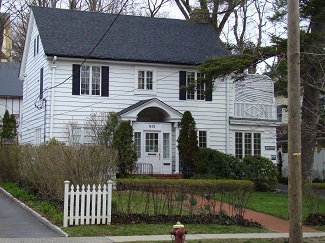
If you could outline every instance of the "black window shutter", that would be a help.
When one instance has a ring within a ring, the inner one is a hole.
[[[80,67],[82,66],[75,64],[73,64],[73,68],[72,85],[72,95],[80,95]]]
[[[43,99],[43,68],[41,68],[40,71],[40,99]]]
[[[212,101],[212,90],[213,92],[212,80],[208,80],[206,83],[206,101]]]
[[[185,90],[186,84],[186,71],[180,71],[179,74],[179,100],[186,100],[186,88]]]
[[[103,66],[102,69],[102,75],[101,92],[101,96],[105,96],[108,97],[109,95],[109,67],[107,66]]]

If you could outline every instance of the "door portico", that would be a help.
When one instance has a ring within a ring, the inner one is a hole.
[[[177,145],[178,129],[178,122],[181,120],[182,114],[158,99],[153,99],[141,101],[125,109],[118,113],[122,120],[128,120],[132,121],[132,125],[134,132],[134,139],[138,157],[138,165],[149,165],[152,169],[151,173],[158,174],[166,174],[179,173],[179,161]]]

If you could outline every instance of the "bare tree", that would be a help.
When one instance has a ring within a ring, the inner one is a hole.
[[[67,139],[68,144],[71,145],[79,144],[80,142],[81,134],[81,130],[79,126],[77,121],[70,121],[65,127],[65,132]]]
[[[144,8],[147,16],[152,17],[156,17],[163,6],[167,6],[166,5],[171,3],[171,0],[146,0],[146,1],[143,8]]]
[[[242,3],[247,0],[215,0],[213,1],[199,0],[200,7],[199,8],[208,12],[209,12],[208,18],[210,22],[217,32],[220,35],[230,16]],[[191,6],[189,0],[174,0],[185,18],[186,19],[190,19],[195,9],[196,8]]]
[[[90,114],[90,115],[86,122],[86,126],[90,129],[93,135],[93,137],[94,143],[103,145],[108,146],[110,146],[112,142],[114,134],[118,125],[118,117],[116,113],[112,112],[102,112],[100,113],[94,113]]]

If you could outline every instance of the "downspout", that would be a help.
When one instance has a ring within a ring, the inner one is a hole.
[[[43,100],[45,105],[44,114],[44,145],[46,142],[46,120],[47,106],[47,100],[44,98]]]
[[[54,56],[53,61],[51,67],[52,70],[51,75],[51,88],[52,86],[51,93],[51,100],[50,117],[50,139],[54,138],[53,137],[53,124],[54,106],[54,93],[55,89],[53,88],[55,83],[55,75],[56,67],[55,63],[57,59],[57,56]]]
[[[226,81],[226,154],[229,154],[229,134],[230,136],[229,131],[229,79],[227,76]]]

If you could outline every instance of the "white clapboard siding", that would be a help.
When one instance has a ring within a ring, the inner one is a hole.
[[[108,181],[108,184],[103,186],[99,185],[98,186],[94,185],[91,187],[90,185],[84,186],[86,185],[78,186],[70,185],[70,181],[65,181],[64,198],[64,215],[63,226],[66,227],[69,225],[111,224],[111,211],[112,191],[112,187],[113,181]]]

